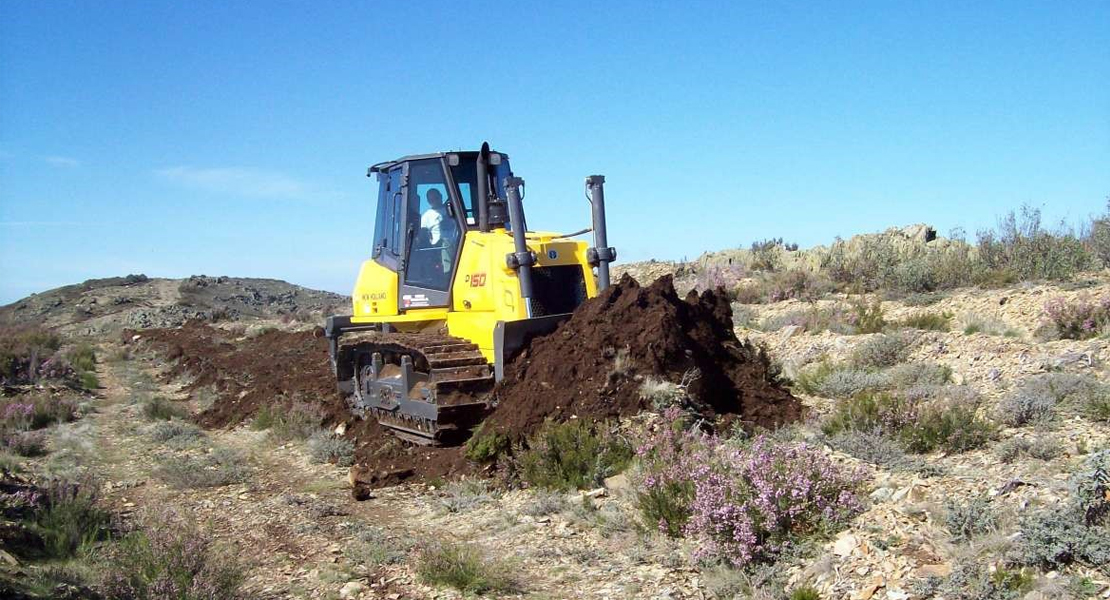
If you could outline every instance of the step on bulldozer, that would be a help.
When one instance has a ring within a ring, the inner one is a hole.
[[[603,175],[586,177],[586,196],[591,205],[592,227],[567,235],[529,230],[523,210],[524,181],[511,172],[508,155],[494,151],[485,142],[480,150],[415,155],[373,165],[366,175],[379,181],[371,257],[362,263],[352,295],[352,314],[328,317],[324,330],[338,387],[357,416],[375,419],[405,440],[420,444],[453,444],[462,441],[490,411],[489,392],[504,375],[507,362],[533,337],[553,332],[583,301],[609,286],[609,263],[615,259],[615,250],[607,245]],[[592,232],[595,245],[571,238]]]

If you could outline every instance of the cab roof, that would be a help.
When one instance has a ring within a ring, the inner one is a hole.
[[[468,158],[475,157],[479,154],[479,151],[463,151],[449,151],[424,154],[408,155],[394,160],[386,161],[372,165],[368,169],[367,175],[377,172],[384,172],[401,163],[426,159],[443,158],[449,155],[453,154]],[[495,153],[500,154],[503,160],[508,160],[509,156],[504,153],[491,150],[491,154]]]

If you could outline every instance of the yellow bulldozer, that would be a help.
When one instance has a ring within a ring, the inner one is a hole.
[[[586,177],[586,196],[591,205],[592,227],[567,235],[529,230],[523,209],[524,181],[512,173],[508,156],[483,144],[480,150],[414,155],[370,166],[367,175],[379,181],[371,257],[362,263],[352,295],[352,314],[328,317],[324,330],[339,391],[346,396],[353,411],[364,418],[374,418],[403,439],[420,444],[450,444],[460,442],[489,411],[489,390],[503,377],[506,364],[532,337],[550,333],[584,301],[609,286],[609,264],[617,256],[607,242],[603,175]],[[593,232],[594,245],[571,238]]]

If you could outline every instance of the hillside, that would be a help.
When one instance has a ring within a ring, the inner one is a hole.
[[[315,290],[273,279],[197,276],[181,279],[149,278],[144,275],[129,275],[125,277],[95,279],[38,293],[0,308],[0,326],[44,326],[70,335],[96,335],[128,328],[177,327],[192,319],[211,321],[251,318],[292,319],[320,322],[323,316],[347,311],[348,298],[339,294]]]
[[[335,391],[325,342],[300,326],[277,327],[274,320],[322,314],[345,298],[270,280],[198,277],[185,280],[111,279],[58,288],[0,309],[3,322],[38,323],[70,335],[132,329],[126,336],[104,335],[84,349],[55,340],[53,357],[40,364],[17,344],[20,373],[34,375],[65,357],[74,368],[54,388],[23,382],[4,390],[4,483],[8,500],[24,512],[5,515],[11,533],[46,509],[17,503],[58,482],[100,480],[95,507],[158,540],[187,539],[212,586],[217,565],[234,570],[236,598],[396,598],[541,597],[958,600],[1033,600],[1110,598],[1110,278],[1091,240],[1033,236],[972,244],[935,238],[921,227],[861,236],[804,251],[778,241],[707,254],[692,263],[644,262],[617,266],[617,274],[633,274],[588,303],[555,335],[536,339],[509,367],[516,380],[497,388],[499,403],[467,447],[413,446],[351,412]],[[0,569],[0,591],[30,589],[25,572],[39,573],[54,593],[27,597],[70,597],[120,583],[94,574],[134,568],[103,533],[102,553],[82,558],[88,573],[48,571],[28,540],[9,533],[0,543],[20,565]],[[759,424],[750,406],[760,386],[782,398],[783,418]],[[755,375],[722,379],[720,367],[732,365]],[[21,411],[33,409],[47,425],[30,428]],[[147,557],[157,564],[181,559],[171,554]]]

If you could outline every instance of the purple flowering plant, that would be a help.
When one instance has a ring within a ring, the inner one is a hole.
[[[743,447],[722,441],[719,437],[693,429],[683,429],[677,411],[670,411],[664,416],[669,425],[658,430],[637,450],[641,461],[640,486],[640,511],[645,520],[671,536],[683,535],[698,541],[694,559],[710,562],[723,561],[740,568],[750,563],[772,561],[799,537],[829,530],[845,523],[864,509],[859,494],[865,473],[838,467],[819,451],[802,444],[781,443],[761,435]]]
[[[1045,303],[1043,310],[1045,318],[1061,338],[1070,339],[1086,339],[1094,337],[1105,331],[1110,323],[1110,296],[1105,296],[1096,300],[1083,296],[1069,302],[1065,297],[1056,297]]]

